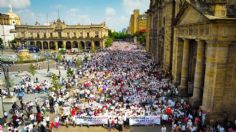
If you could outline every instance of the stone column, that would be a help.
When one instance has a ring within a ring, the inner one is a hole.
[[[56,41],[54,42],[55,48],[55,50],[58,51],[58,41]]]
[[[207,48],[206,55],[206,62],[205,77],[204,81],[203,96],[201,109],[205,111],[209,111],[209,109],[213,106],[211,105],[212,99],[212,92],[214,91],[212,91],[214,79],[213,80],[214,76],[215,64],[214,66],[215,61],[216,47],[216,46],[213,41],[207,41],[206,50]]]
[[[173,61],[172,64],[173,62],[172,66],[173,64],[172,68],[173,82],[173,83],[178,85],[180,84],[181,66],[182,61],[183,45],[183,40],[182,42],[179,38],[175,38],[174,45]]]
[[[39,41],[41,42],[41,46],[42,50],[44,50],[43,43],[43,41]]]
[[[193,105],[198,106],[199,106],[201,102],[200,103],[201,99],[201,95],[203,88],[202,89],[203,85],[204,69],[203,70],[204,66],[204,44],[202,40],[197,40],[197,55],[195,71],[194,79],[194,83],[193,96],[191,97],[191,101]]]
[[[63,41],[63,47],[65,50],[66,46],[66,41]]]
[[[100,47],[102,50],[105,46],[104,45],[104,40],[101,40],[100,43]]]
[[[48,50],[52,50],[50,48],[50,41],[47,41],[48,46]]]
[[[95,44],[93,40],[91,41],[91,45],[92,47],[90,48],[95,49]]]
[[[182,95],[182,96],[187,94],[187,85],[188,73],[189,57],[189,41],[188,39],[184,39],[183,54],[182,64],[181,75],[181,82],[179,88],[179,94]]]

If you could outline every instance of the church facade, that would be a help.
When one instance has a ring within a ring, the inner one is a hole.
[[[236,117],[236,66],[236,31],[235,2],[230,0],[226,1],[213,1],[201,0],[203,1],[185,0],[168,1],[160,0],[151,0],[150,9],[148,10],[149,18],[149,24],[146,48],[152,55],[155,61],[159,63],[162,68],[170,72],[172,76],[172,82],[177,85],[181,96],[190,96],[190,100],[193,105],[199,106],[204,110],[209,113],[209,118],[213,120],[222,118],[222,115],[226,115],[230,119],[235,119]]]
[[[17,46],[30,46],[28,45],[37,46],[39,49],[44,50],[56,50],[61,49],[63,48],[68,50],[81,48],[83,49],[100,48],[104,48],[105,41],[108,35],[108,29],[104,23],[99,24],[83,25],[77,24],[79,25],[68,25],[59,19],[58,20],[48,25],[39,25],[41,24],[37,23],[34,25],[17,25],[15,30],[16,36]]]

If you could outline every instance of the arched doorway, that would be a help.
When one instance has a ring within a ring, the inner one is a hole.
[[[58,41],[58,48],[65,48],[63,46],[63,42],[62,41]]]
[[[79,42],[75,41],[73,43],[73,48],[78,48],[78,43]]]
[[[86,49],[85,48],[85,43],[82,41],[80,41],[79,49],[82,50]]]
[[[49,49],[48,44],[48,42],[43,42],[43,49]]]
[[[42,49],[42,43],[39,41],[38,42],[37,40],[36,45],[39,49]]]
[[[32,40],[30,43],[30,46],[34,46],[35,44],[34,40],[33,42]]]
[[[50,49],[55,50],[56,46],[55,48],[55,44],[52,40],[49,44],[50,45]]]
[[[68,41],[66,43],[66,49],[71,49],[72,47],[71,43],[72,42]]]
[[[91,43],[91,41],[86,41],[86,49],[89,49],[90,50],[92,46]]]
[[[95,41],[95,48],[98,49],[100,48],[100,42],[99,41]]]

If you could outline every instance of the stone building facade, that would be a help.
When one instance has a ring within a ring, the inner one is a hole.
[[[218,1],[204,0],[200,1],[188,0],[162,1],[164,0],[155,1],[157,0],[151,0],[150,8],[148,11],[150,21],[148,30],[149,34],[146,48],[152,55],[155,60],[160,63],[162,67],[170,72],[172,76],[172,82],[177,85],[181,95],[191,97],[190,100],[193,105],[200,106],[205,111],[209,112],[209,119],[219,119],[223,117],[222,115],[226,115],[230,119],[236,119],[236,58],[236,31],[235,2],[229,0],[227,1],[222,0]],[[164,28],[164,34],[160,31],[163,26]],[[158,24],[162,21],[162,27]],[[172,14],[167,14],[171,11],[172,9]],[[168,8],[168,12],[164,9]],[[163,18],[165,19],[165,23],[163,22]],[[168,28],[169,25],[173,25],[172,26]]]
[[[137,9],[135,9],[131,15],[128,29],[128,33],[130,34],[134,34],[140,31],[146,31],[147,25],[147,15],[145,14],[140,14],[140,11]]]
[[[57,50],[61,48],[64,48],[68,50],[81,48],[85,49],[96,48],[101,48],[105,47],[105,41],[108,35],[108,29],[105,24],[105,23],[100,24],[82,25],[68,25],[59,19],[58,20],[54,22],[49,25],[39,25],[41,24],[37,23],[34,25],[21,25],[15,27],[17,28],[13,31],[11,31],[16,33],[16,38],[17,44],[18,46],[27,45],[33,45],[38,47],[42,50],[46,49]]]

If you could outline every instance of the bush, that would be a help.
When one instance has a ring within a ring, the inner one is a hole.
[[[29,67],[29,71],[32,75],[33,77],[36,73],[36,68],[32,63]]]
[[[65,48],[61,48],[59,51],[59,53],[64,54],[66,53],[66,49]]]
[[[105,47],[110,47],[112,45],[113,41],[113,39],[112,38],[108,38],[105,43]]]

